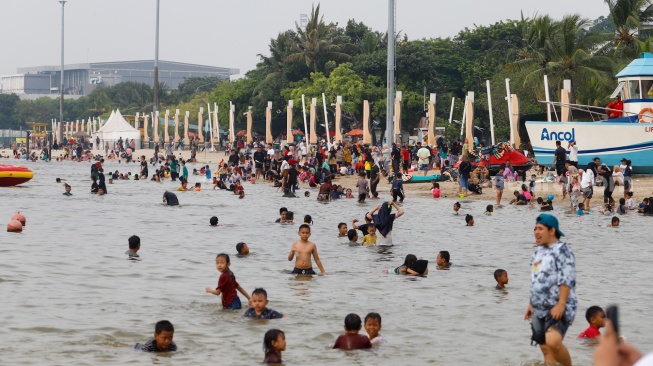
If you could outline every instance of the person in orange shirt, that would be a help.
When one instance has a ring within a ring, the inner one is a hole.
[[[624,104],[619,95],[613,101],[608,104],[606,108],[608,116],[608,119],[617,118],[622,117],[623,113]]]

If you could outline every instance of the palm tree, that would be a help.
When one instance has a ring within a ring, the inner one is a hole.
[[[637,35],[643,23],[653,20],[653,5],[650,0],[604,0],[609,8],[611,18],[616,31],[614,41],[617,46],[630,46],[636,44]]]
[[[330,60],[349,60],[350,56],[341,51],[341,46],[334,42],[336,35],[336,27],[333,23],[325,24],[323,17],[319,15],[320,6],[318,3],[317,7],[313,7],[309,20],[305,29],[303,29],[296,23],[296,31],[298,38],[295,44],[295,50],[296,52],[286,57],[286,61],[304,61],[308,67],[311,67],[313,72],[317,72],[319,67],[320,62],[324,62]]]
[[[612,81],[611,73],[614,67],[614,62],[610,57],[598,55],[594,52],[596,46],[605,41],[604,36],[585,31],[590,22],[577,14],[565,16],[561,21],[552,23],[547,20],[537,18],[532,21],[535,29],[532,33],[532,52],[528,58],[516,62],[512,65],[521,69],[530,70],[524,80],[524,85],[529,85],[540,91],[543,85],[543,76],[548,74],[550,82],[560,89],[565,79],[570,79],[574,88],[580,90],[591,80],[607,85]],[[575,102],[575,94],[572,90],[571,101]]]

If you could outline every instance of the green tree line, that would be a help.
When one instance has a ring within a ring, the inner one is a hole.
[[[462,29],[455,37],[409,40],[408,34],[400,33],[391,41],[396,43],[396,89],[403,92],[402,127],[410,133],[424,115],[429,93],[437,93],[437,125],[449,127],[447,121],[452,97],[455,101],[453,119],[462,119],[464,97],[468,91],[475,91],[475,125],[487,130],[489,126],[486,80],[491,81],[493,112],[498,140],[509,136],[505,81],[509,77],[512,93],[520,96],[520,112],[525,115],[545,112],[545,106],[537,101],[544,99],[543,75],[548,75],[550,95],[557,101],[565,78],[572,81],[572,102],[593,105],[604,105],[616,83],[614,75],[642,52],[651,50],[651,39],[643,26],[653,19],[651,0],[603,0],[607,16],[592,21],[574,13],[557,20],[547,15],[537,15]],[[307,95],[307,109],[311,98],[318,97],[318,109],[322,111],[322,92],[326,95],[329,119],[333,121],[333,106],[337,95],[343,96],[343,127],[347,129],[361,126],[363,100],[371,101],[371,115],[376,120],[385,121],[386,53],[388,35],[353,19],[343,26],[326,20],[318,4],[312,10],[305,28],[296,25],[270,40],[268,51],[259,54],[260,62],[242,78],[234,81],[191,78],[174,90],[162,85],[160,89],[161,110],[188,109],[218,102],[221,127],[225,128],[230,100],[235,106],[237,129],[245,125],[245,113],[251,105],[256,126],[262,128],[267,102],[272,101],[277,132],[286,128],[280,125],[289,99],[295,104],[294,122],[296,127],[303,126],[301,114],[301,94]],[[89,95],[75,100],[66,100],[64,113],[70,120],[108,115],[113,108],[120,108],[124,114],[149,113],[152,108],[152,89],[144,84],[122,83],[112,87],[97,89]],[[58,101],[45,98],[30,101],[3,94],[0,98],[0,128],[21,126],[25,121],[47,121],[58,116]],[[458,128],[452,124],[447,133],[453,135]],[[197,119],[197,110],[191,110],[191,118]],[[323,124],[323,113],[318,113],[318,121]]]

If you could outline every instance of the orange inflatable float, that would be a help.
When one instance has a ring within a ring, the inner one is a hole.
[[[17,166],[6,164],[0,163],[0,187],[5,187],[18,185],[26,182],[33,178],[34,174],[31,170],[23,166]]]

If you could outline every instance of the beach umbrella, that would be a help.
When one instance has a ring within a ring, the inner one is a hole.
[[[76,132],[71,136],[79,138],[80,137],[85,138],[89,138],[90,136],[89,134],[81,130]]]
[[[353,129],[347,133],[346,132],[346,136],[363,136],[364,132],[362,129]]]

